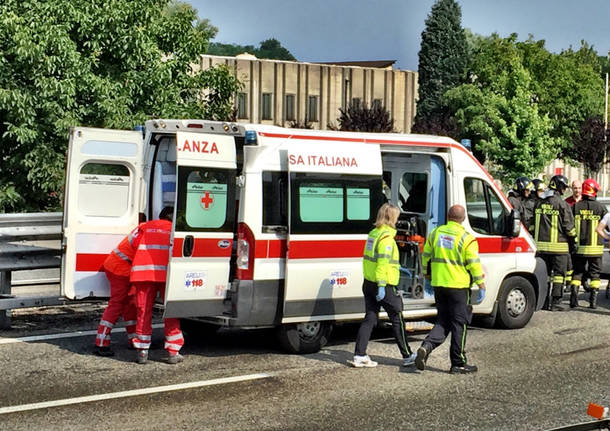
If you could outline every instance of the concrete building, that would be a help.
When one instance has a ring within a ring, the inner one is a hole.
[[[358,103],[370,107],[374,104],[379,104],[385,107],[394,121],[394,128],[396,132],[409,133],[413,123],[417,93],[417,72],[392,69],[393,61],[344,62],[340,63],[310,63],[261,59],[248,54],[243,54],[236,57],[201,55],[201,68],[205,69],[222,63],[235,71],[237,77],[245,86],[236,99],[237,120],[245,122],[271,124],[288,127],[293,123],[303,124],[307,121],[314,129],[327,129],[329,124],[337,125],[337,119],[340,115],[339,109],[347,107],[351,103]]]

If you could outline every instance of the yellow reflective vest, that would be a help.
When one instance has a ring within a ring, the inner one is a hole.
[[[373,229],[369,234],[366,242],[363,257],[363,268],[364,278],[369,281],[374,282],[379,286],[391,285],[396,286],[399,281],[399,255],[397,246],[394,238],[396,234],[396,230],[386,225],[382,225],[381,227]]]
[[[475,238],[465,230],[461,224],[450,220],[448,223],[433,230],[426,241],[422,258],[422,263],[425,275],[431,275],[431,285],[436,287],[455,288],[470,288],[473,282],[479,284],[483,282],[483,273],[478,253],[478,244]]]

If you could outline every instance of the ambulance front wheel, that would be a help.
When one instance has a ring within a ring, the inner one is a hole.
[[[284,324],[278,327],[278,338],[283,348],[289,352],[298,354],[315,353],[327,344],[332,328],[332,323],[323,321],[317,321],[313,322],[307,322],[291,324]]]
[[[531,283],[523,277],[515,276],[504,280],[502,285],[498,302],[498,308],[497,323],[499,327],[510,329],[515,329],[524,327],[529,321],[533,315],[536,303],[536,297],[534,289]]]

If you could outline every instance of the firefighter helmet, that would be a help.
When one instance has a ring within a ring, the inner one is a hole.
[[[542,180],[537,178],[532,180],[532,184],[534,188],[535,191],[541,191],[545,190],[546,186]]]
[[[529,178],[524,176],[516,179],[512,189],[522,195],[525,190],[533,190],[533,187],[531,182]]]
[[[590,178],[584,181],[582,185],[582,195],[585,196],[592,197],[592,198],[596,197],[598,191],[600,187],[598,183],[594,180],[594,179]]]
[[[553,190],[555,190],[561,193],[563,193],[569,186],[567,177],[563,175],[556,175],[551,178],[551,179],[549,183],[549,188]]]

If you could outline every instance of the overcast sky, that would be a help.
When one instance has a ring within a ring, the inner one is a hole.
[[[417,70],[421,33],[434,0],[195,0],[188,0],[199,12],[199,16],[210,20],[219,30],[214,41],[258,46],[261,41],[275,37],[300,61],[320,62],[329,61],[396,60],[395,68]],[[495,31],[504,37],[516,32],[522,41],[532,34],[536,40],[544,39],[548,50],[555,52],[572,47],[577,49],[582,39],[593,45],[600,55],[607,55],[610,48],[610,0],[457,0],[462,9],[462,26],[482,35],[489,35]]]

